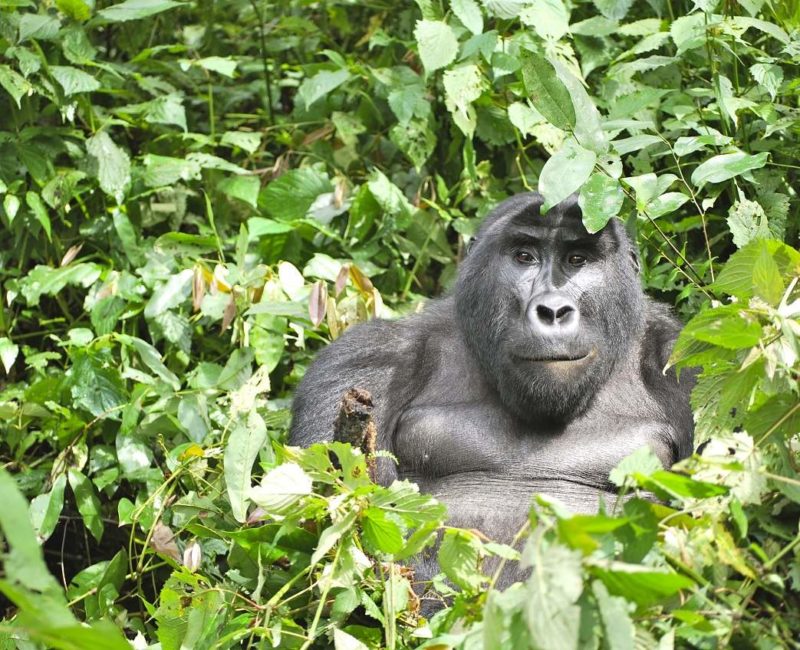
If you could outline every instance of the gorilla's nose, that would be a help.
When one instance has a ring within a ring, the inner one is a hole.
[[[569,297],[556,293],[546,293],[533,300],[528,309],[528,320],[535,333],[547,336],[556,336],[571,335],[577,331],[579,318],[579,312],[577,306]]]

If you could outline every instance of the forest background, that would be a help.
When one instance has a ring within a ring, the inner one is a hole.
[[[607,648],[797,648],[800,635],[800,402],[798,395],[800,312],[797,179],[800,168],[800,3],[757,0],[485,0],[352,1],[176,0],[0,0],[0,433],[4,611],[0,647],[111,648],[179,648]],[[291,395],[316,351],[356,321],[406,313],[451,287],[457,262],[482,216],[509,194],[538,188],[551,204],[577,190],[589,230],[621,217],[640,244],[644,287],[687,321],[671,363],[702,368],[693,401],[701,453],[668,472],[644,449],[625,460],[610,477],[624,492],[654,492],[661,501],[633,498],[595,516],[571,516],[555,504],[536,498],[520,549],[532,577],[500,593],[480,567],[487,556],[517,562],[519,551],[445,524],[444,508],[406,482],[383,487],[370,483],[364,454],[341,443],[301,451],[284,447]],[[422,619],[404,562],[440,534],[442,576],[433,584],[452,605],[429,620]]]

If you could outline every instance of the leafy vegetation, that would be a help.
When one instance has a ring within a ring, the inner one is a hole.
[[[283,2],[130,0],[124,2],[4,0],[0,3],[0,283],[0,430],[4,617],[0,630],[3,647],[114,648],[138,647],[427,648],[797,648],[800,635],[800,399],[800,310],[797,187],[800,153],[800,4],[759,0],[593,0],[422,0],[412,3],[287,0]],[[640,242],[645,285],[689,321],[674,350],[673,364],[702,369],[694,397],[698,453],[668,472],[644,449],[625,460],[610,477],[628,496],[592,515],[574,516],[537,496],[517,550],[446,525],[444,508],[410,484],[372,485],[363,454],[340,443],[300,450],[283,446],[291,393],[317,349],[356,321],[407,312],[451,285],[456,261],[484,213],[509,194],[537,187],[551,205],[577,190],[590,231],[623,217]],[[439,535],[442,575],[432,586],[450,606],[429,620],[422,619],[405,562]],[[532,566],[531,579],[500,593],[481,568],[489,556]]]

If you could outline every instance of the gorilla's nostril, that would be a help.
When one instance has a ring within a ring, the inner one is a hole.
[[[543,322],[547,324],[552,324],[556,321],[556,316],[551,308],[544,305],[536,305],[536,312],[539,319]]]
[[[565,305],[558,309],[555,315],[557,320],[562,320],[574,311],[573,307],[569,305]]]

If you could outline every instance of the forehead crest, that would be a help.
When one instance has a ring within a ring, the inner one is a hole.
[[[500,203],[487,217],[481,227],[478,234],[479,238],[491,231],[504,230],[510,226],[521,226],[558,229],[566,228],[583,234],[587,234],[582,221],[582,213],[578,204],[577,195],[572,195],[542,215],[543,198],[537,192],[529,192],[513,196]]]

